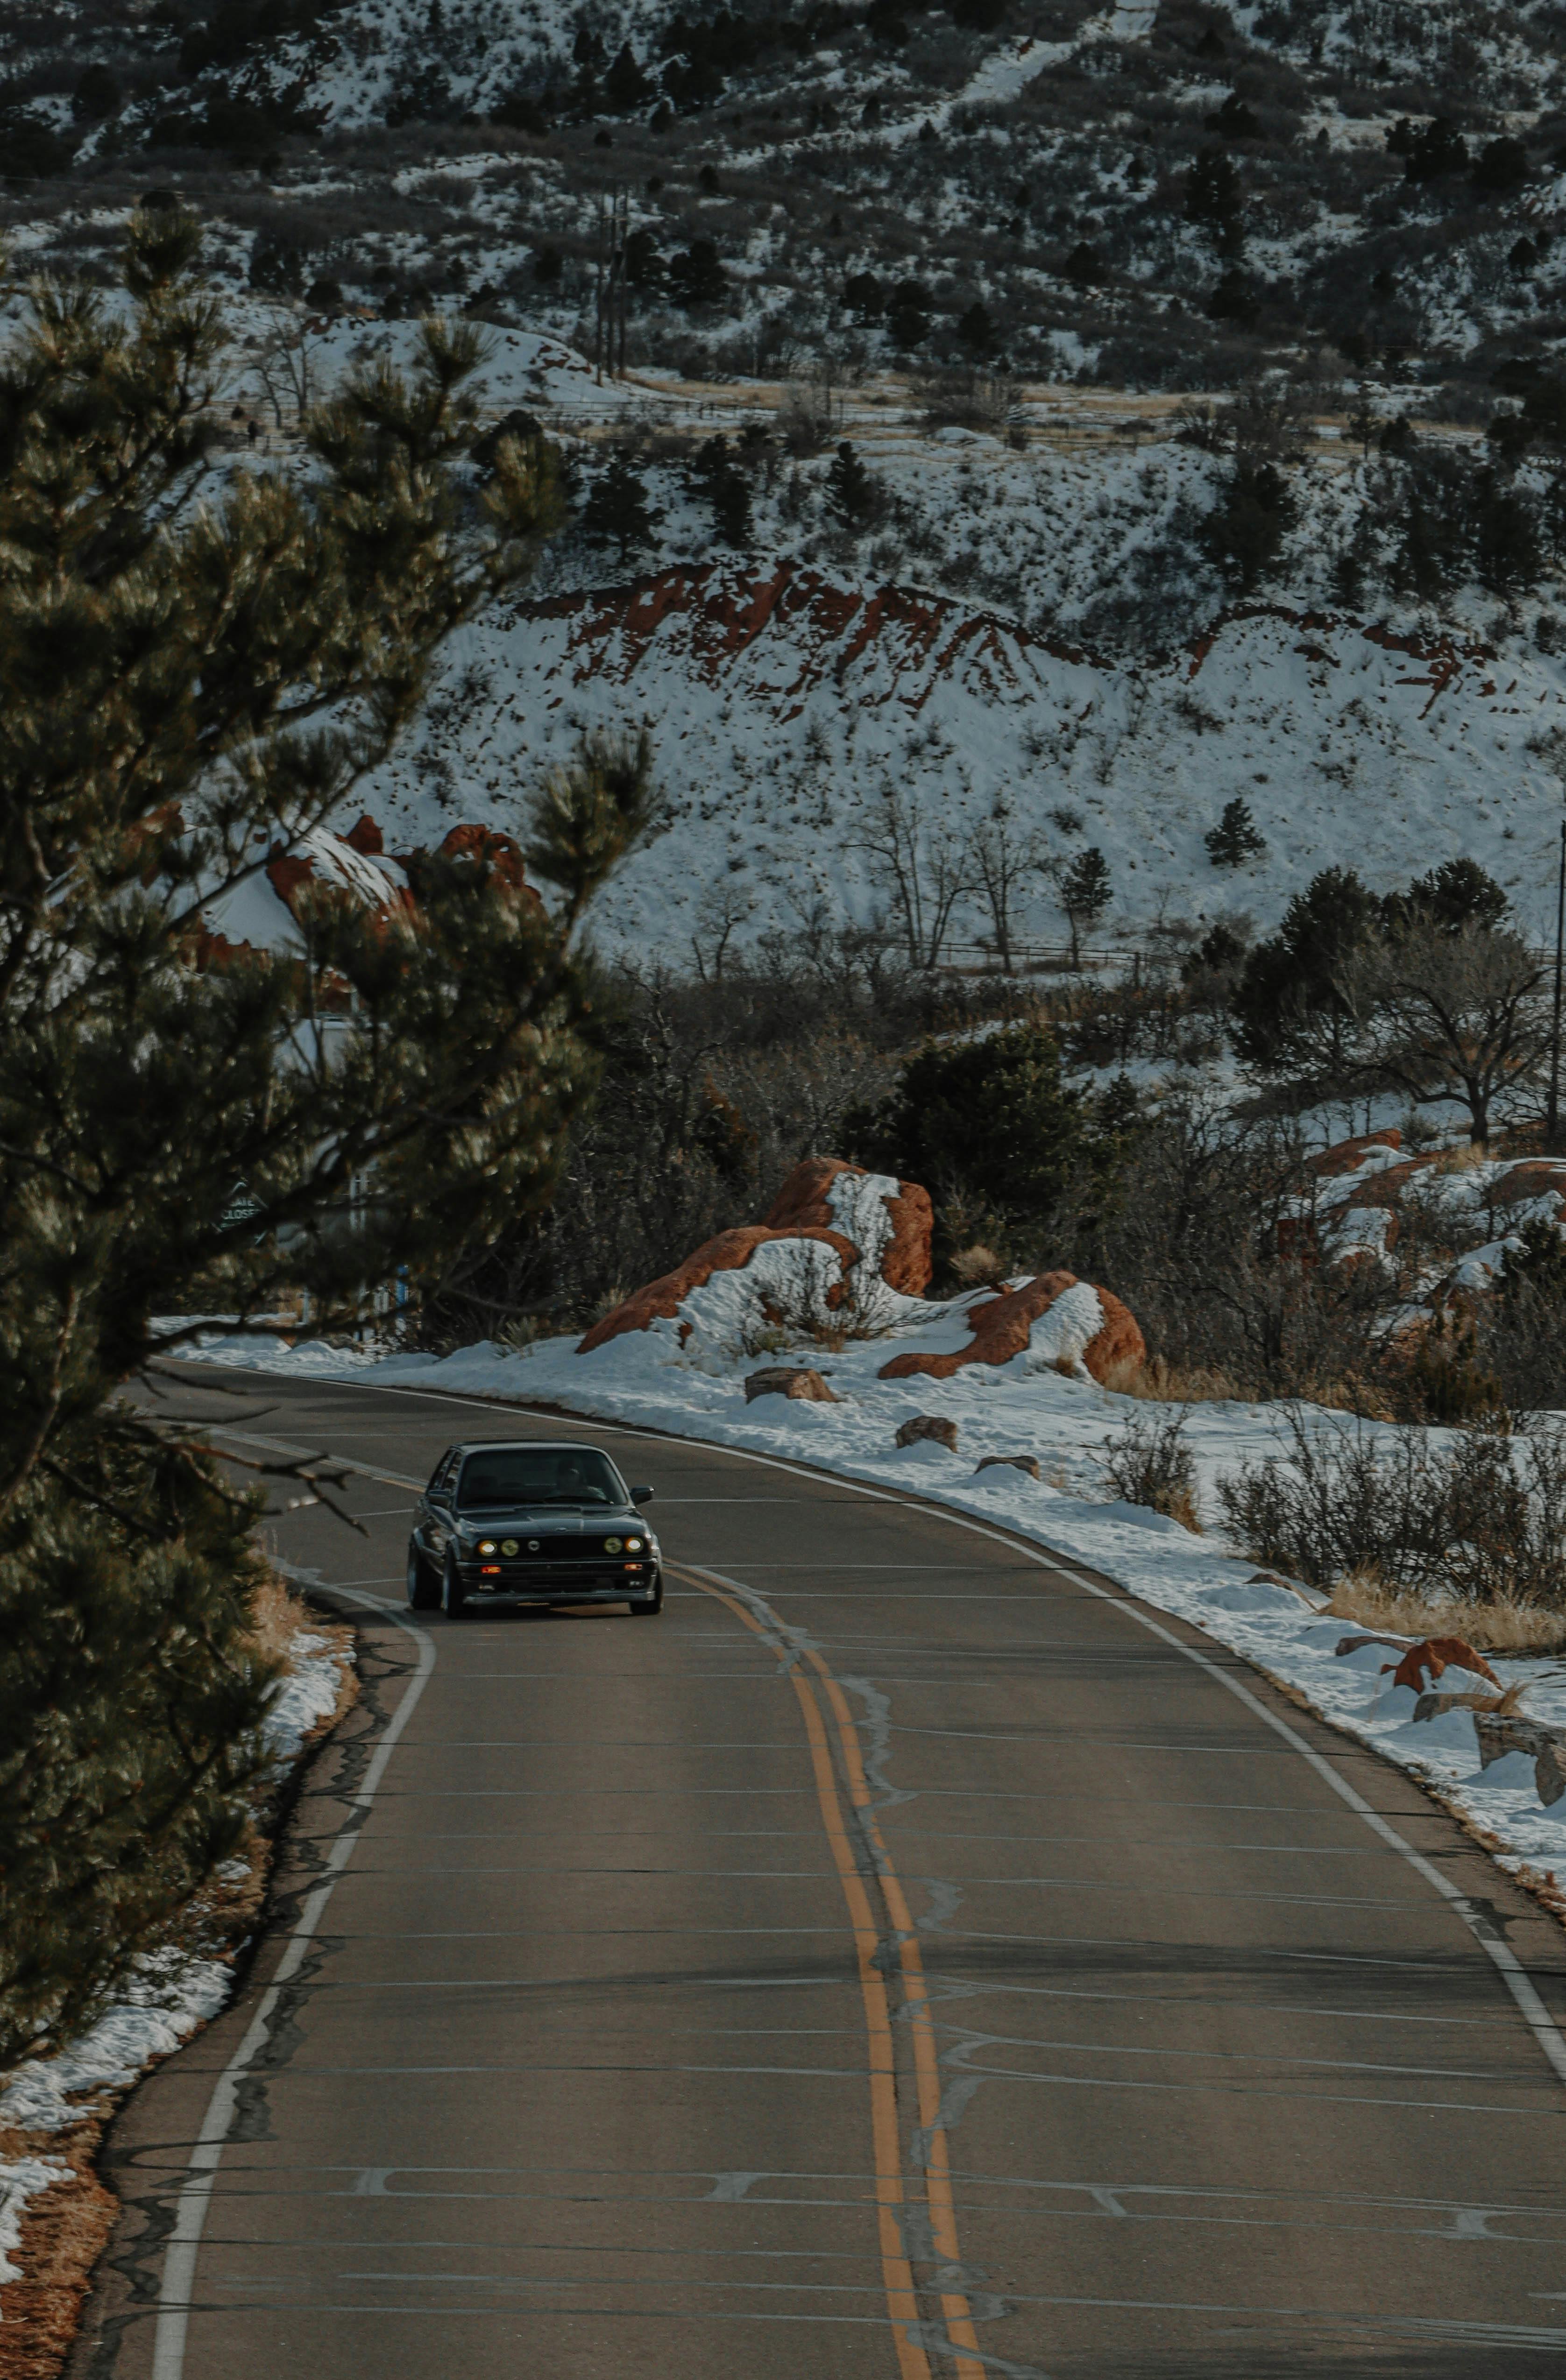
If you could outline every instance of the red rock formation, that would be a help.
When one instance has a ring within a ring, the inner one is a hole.
[[[974,1334],[967,1349],[947,1354],[904,1353],[880,1368],[881,1378],[905,1378],[919,1374],[944,1378],[974,1362],[1001,1366],[1027,1348],[1033,1324],[1050,1310],[1059,1296],[1077,1283],[1077,1276],[1060,1269],[1029,1281],[1020,1289],[1003,1293],[968,1310],[966,1318]],[[1082,1360],[1089,1374],[1101,1381],[1146,1360],[1146,1345],[1140,1330],[1130,1311],[1114,1294],[1100,1287],[1096,1290],[1104,1317],[1099,1329],[1085,1348]]]
[[[1488,1192],[1490,1202],[1498,1208],[1522,1204],[1552,1191],[1566,1198],[1566,1160],[1536,1159],[1520,1162],[1496,1180]]]
[[[497,877],[517,890],[528,890],[521,850],[511,836],[481,825],[467,823],[452,828],[439,846],[440,856],[450,858],[473,857],[487,860]]]
[[[892,1238],[881,1254],[880,1277],[893,1290],[906,1295],[922,1296],[930,1278],[933,1218],[929,1196],[920,1185],[900,1182],[897,1194],[883,1200],[892,1225]],[[765,1220],[772,1231],[839,1229],[827,1195],[833,1181],[845,1174],[865,1178],[867,1170],[834,1159],[819,1158],[803,1160],[787,1178]]]
[[[1356,1171],[1372,1150],[1382,1148],[1400,1152],[1402,1145],[1401,1132],[1395,1127],[1383,1131],[1344,1140],[1306,1160],[1306,1170],[1318,1178],[1329,1180]]]
[[[1398,1206],[1402,1189],[1420,1173],[1427,1171],[1438,1162],[1438,1152],[1413,1157],[1381,1170],[1353,1188],[1339,1209],[1381,1208],[1392,1209]]]
[[[1423,1693],[1450,1667],[1477,1673],[1499,1687],[1499,1682],[1485,1658],[1463,1639],[1452,1637],[1427,1638],[1409,1647],[1394,1669],[1390,1663],[1382,1670],[1391,1669],[1393,1684],[1412,1687],[1416,1693]]]
[[[576,1352],[587,1354],[625,1332],[648,1329],[654,1320],[673,1318],[684,1299],[721,1271],[743,1269],[759,1246],[776,1240],[813,1241],[830,1247],[843,1269],[855,1260],[858,1252],[836,1231],[775,1231],[763,1226],[734,1227],[702,1245],[670,1273],[640,1288],[587,1331]]]

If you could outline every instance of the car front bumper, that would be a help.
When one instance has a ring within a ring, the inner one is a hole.
[[[576,1563],[504,1563],[499,1566],[460,1563],[459,1572],[466,1598],[485,1603],[584,1603],[649,1598],[658,1591],[659,1572],[656,1564],[611,1565]]]

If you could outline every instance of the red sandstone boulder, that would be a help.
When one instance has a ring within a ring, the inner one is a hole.
[[[1484,1658],[1463,1640],[1453,1636],[1422,1640],[1408,1648],[1395,1667],[1389,1663],[1383,1669],[1391,1669],[1393,1685],[1407,1685],[1422,1694],[1449,1667],[1473,1672],[1499,1686],[1499,1682]]]
[[[947,1354],[904,1353],[880,1368],[880,1378],[899,1378],[919,1374],[946,1378],[969,1364],[1002,1365],[1027,1350],[1044,1365],[1074,1376],[1083,1368],[1102,1383],[1118,1377],[1146,1361],[1146,1342],[1133,1315],[1112,1293],[1081,1281],[1071,1272],[1058,1269],[969,1308],[965,1317],[973,1334],[967,1348]],[[1035,1327],[1053,1315],[1056,1327],[1035,1335]]]
[[[670,1273],[644,1286],[587,1331],[577,1351],[584,1354],[627,1331],[646,1330],[657,1319],[673,1319],[685,1301],[719,1273],[748,1269],[759,1249],[780,1242],[815,1244],[827,1251],[825,1283],[801,1282],[807,1303],[822,1306],[821,1320],[843,1305],[852,1284],[862,1291],[856,1269],[869,1267],[867,1277],[903,1295],[917,1296],[929,1281],[932,1215],[928,1193],[916,1184],[896,1183],[841,1160],[822,1158],[805,1160],[787,1177],[763,1225],[734,1227],[701,1246]],[[754,1319],[763,1322],[784,1319],[782,1310],[759,1281]],[[691,1333],[688,1319],[681,1327],[682,1343]]]
[[[841,1270],[856,1260],[858,1253],[840,1233],[827,1231],[780,1232],[762,1226],[742,1226],[725,1232],[701,1246],[674,1270],[640,1289],[589,1330],[576,1352],[586,1354],[626,1331],[645,1330],[657,1318],[674,1318],[684,1300],[719,1272],[745,1268],[759,1246],[781,1240],[817,1242],[828,1249]]]
[[[1521,1205],[1551,1192],[1566,1200],[1566,1160],[1537,1159],[1519,1162],[1493,1183],[1488,1195],[1490,1203],[1498,1209]]]
[[[827,1157],[804,1160],[787,1178],[765,1220],[771,1230],[825,1229],[844,1232],[857,1243],[860,1233],[850,1228],[851,1221],[873,1222],[874,1217],[855,1215],[854,1208],[863,1209],[863,1198],[853,1196],[856,1184],[885,1178],[870,1175],[866,1169]],[[907,1296],[921,1296],[930,1281],[933,1218],[929,1195],[919,1185],[899,1182],[894,1195],[880,1194],[879,1202],[888,1220],[891,1233],[879,1252],[879,1274],[887,1286]]]
[[[769,1366],[746,1377],[744,1386],[747,1403],[765,1396],[776,1394],[789,1400],[829,1403],[841,1402],[819,1372],[811,1367]]]

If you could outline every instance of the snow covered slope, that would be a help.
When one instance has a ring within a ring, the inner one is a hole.
[[[843,583],[785,563],[762,572],[715,564],[666,570],[645,581],[527,601],[463,635],[436,691],[430,724],[366,791],[393,847],[436,839],[456,817],[504,827],[543,764],[564,759],[584,726],[649,726],[673,812],[670,829],[634,863],[601,922],[606,938],[645,947],[649,934],[685,959],[713,883],[753,904],[747,931],[787,921],[816,892],[862,919],[880,899],[860,838],[890,786],[935,828],[977,823],[1002,795],[1064,856],[1090,843],[1105,850],[1116,887],[1111,930],[1143,931],[1161,911],[1197,919],[1248,907],[1265,923],[1322,867],[1348,863],[1378,885],[1404,880],[1453,853],[1470,853],[1504,883],[1539,932],[1550,909],[1560,787],[1549,762],[1563,715],[1561,662],[1518,646],[1504,662],[1477,638],[1398,636],[1373,623],[1262,605],[1232,611],[1196,644],[1146,667],[1110,662],[1031,634],[1001,615],[903,588]],[[1268,850],[1247,869],[1216,869],[1202,840],[1232,795],[1247,800]],[[1045,879],[1025,901],[1023,929],[1052,940],[1062,926]],[[970,908],[956,931],[977,934],[984,921]]]

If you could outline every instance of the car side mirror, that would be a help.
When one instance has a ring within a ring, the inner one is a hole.
[[[638,1507],[652,1500],[655,1494],[655,1488],[649,1485],[635,1486],[630,1489],[630,1500],[633,1504]]]

